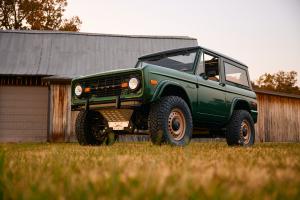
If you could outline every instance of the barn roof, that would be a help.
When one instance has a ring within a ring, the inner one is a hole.
[[[143,55],[165,50],[193,46],[197,46],[197,39],[184,36],[158,36],[126,35],[98,34],[90,33],[66,32],[50,31],[1,31],[0,33],[0,75],[34,75],[70,78],[81,75],[85,75],[115,69],[133,67],[139,57]]]
[[[256,88],[254,89],[255,93],[262,94],[277,96],[284,97],[293,98],[300,99],[300,95],[299,94],[287,93],[286,93],[275,91],[266,90],[262,89]]]

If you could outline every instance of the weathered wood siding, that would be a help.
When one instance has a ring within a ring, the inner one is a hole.
[[[74,142],[76,141],[77,143],[77,139],[75,133],[75,124],[77,116],[79,112],[80,111],[71,111],[71,122],[70,126],[71,124],[70,130],[71,128],[69,140],[67,141]]]
[[[64,84],[51,84],[50,87],[50,114],[49,139],[51,141],[59,142],[68,141],[72,127],[71,126],[71,113],[69,108],[70,106],[70,85]]]
[[[300,142],[300,98],[286,97],[288,96],[272,95],[259,92],[257,94],[259,116],[258,117],[258,122],[256,125],[256,142]],[[76,141],[75,132],[75,123],[78,112],[71,111],[70,104],[71,93],[69,84],[50,84],[50,111],[49,140],[57,142],[70,141]]]
[[[55,142],[64,142],[76,141],[75,134],[75,123],[78,112],[71,112],[71,86],[68,84],[50,84],[50,104],[49,131],[49,140]]]
[[[275,95],[266,94],[257,92],[258,108],[259,113],[258,118],[258,122],[256,125],[256,140],[262,142],[300,142],[300,98],[294,98]]]

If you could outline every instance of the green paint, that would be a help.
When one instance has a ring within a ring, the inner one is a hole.
[[[193,66],[193,72],[188,73],[168,68],[150,64],[148,64],[142,67],[122,70],[118,70],[95,74],[76,78],[72,80],[72,107],[85,104],[87,98],[77,98],[74,93],[74,89],[77,84],[83,83],[88,80],[100,80],[104,77],[114,76],[125,77],[131,74],[141,73],[141,88],[137,91],[120,95],[121,101],[133,99],[141,100],[141,104],[148,105],[158,100],[165,91],[170,88],[187,96],[186,100],[190,107],[192,114],[195,127],[218,126],[222,126],[226,124],[230,118],[232,113],[236,106],[242,106],[243,109],[247,109],[251,114],[255,122],[257,121],[257,108],[254,106],[250,106],[256,103],[256,94],[252,91],[251,84],[248,88],[243,86],[231,83],[225,80],[224,61],[234,64],[247,72],[248,80],[250,80],[249,77],[247,67],[242,64],[222,55],[217,54],[213,52],[219,59],[220,82],[218,82],[206,79],[196,73],[202,70],[197,67],[203,51],[212,52],[199,47],[192,50],[197,53]],[[90,104],[100,104],[106,102],[114,103],[117,96],[109,96],[101,97],[91,96],[89,100]],[[151,85],[149,80],[158,80],[158,85]]]

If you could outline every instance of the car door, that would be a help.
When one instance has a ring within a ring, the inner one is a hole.
[[[221,58],[217,55],[207,51],[202,51],[200,59],[198,63],[198,69],[196,75],[197,75],[198,87],[197,95],[198,99],[197,112],[198,120],[201,126],[217,126],[222,124],[227,117],[226,92],[226,86],[224,82],[224,73],[221,69]]]

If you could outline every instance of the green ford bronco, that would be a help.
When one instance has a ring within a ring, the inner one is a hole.
[[[71,103],[73,111],[80,111],[76,120],[76,134],[78,141],[81,145],[91,145],[112,144],[120,134],[149,133],[152,143],[160,145],[164,143],[181,146],[186,145],[191,141],[192,135],[200,132],[219,133],[226,137],[228,145],[234,145],[249,146],[254,144],[255,136],[254,124],[256,123],[258,114],[256,96],[251,87],[247,66],[238,61],[213,51],[198,46],[166,51],[144,56],[139,58],[135,68],[111,71],[102,73],[79,77],[72,80],[72,94]]]

